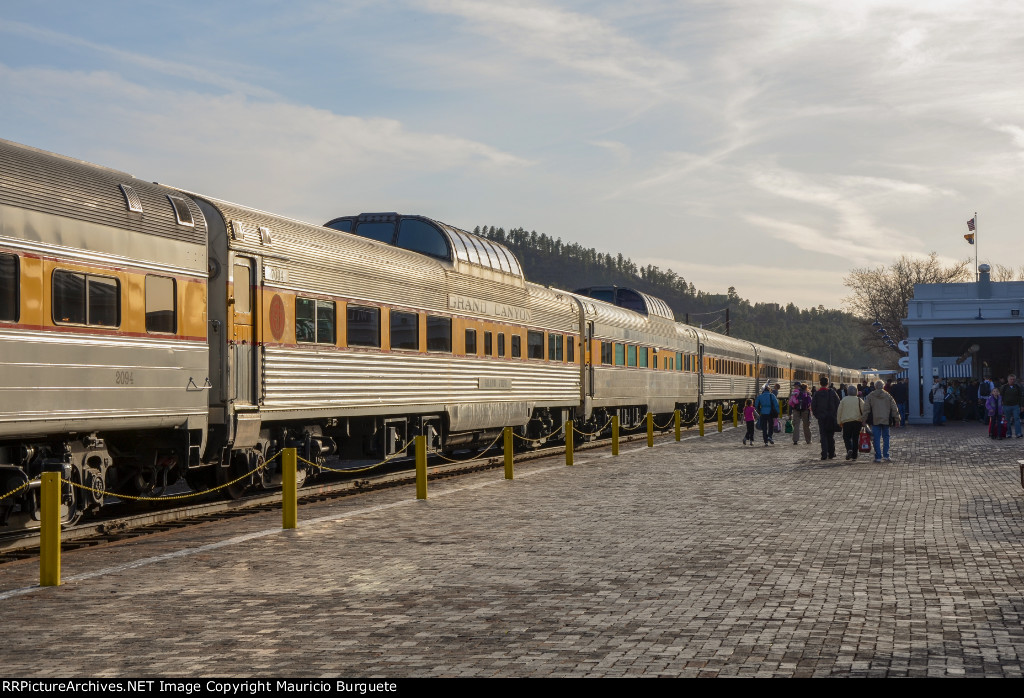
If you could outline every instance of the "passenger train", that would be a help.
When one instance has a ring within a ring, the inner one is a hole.
[[[229,489],[236,497],[244,488],[279,486],[279,465],[256,468],[282,447],[297,447],[305,460],[322,465],[328,456],[383,458],[403,451],[416,435],[427,435],[431,448],[442,452],[489,443],[507,425],[536,445],[571,422],[582,432],[599,432],[616,413],[625,427],[639,426],[648,410],[663,420],[677,408],[690,415],[754,395],[767,380],[782,386],[826,376],[838,383],[859,381],[862,373],[678,323],[664,301],[627,288],[593,287],[570,292],[528,282],[515,256],[502,245],[425,217],[387,213],[339,217],[321,227],[135,178],[128,174],[0,140],[0,495],[25,486],[0,500],[0,530],[38,526],[38,491],[33,480],[46,468],[60,468],[66,479],[93,489],[64,486],[62,513],[68,523],[103,506],[103,490],[129,494],[157,493],[183,476],[197,490],[257,472]]]

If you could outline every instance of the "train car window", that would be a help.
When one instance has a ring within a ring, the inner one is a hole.
[[[350,219],[346,220],[335,221],[330,223],[325,227],[343,232],[352,232],[353,221]]]
[[[638,347],[638,367],[648,367],[649,363],[649,351],[647,347]]]
[[[87,275],[87,302],[88,324],[116,328],[119,324],[119,282],[112,278]]]
[[[675,363],[677,370],[681,371],[684,370],[684,366],[683,357],[682,353],[676,352],[676,359]]]
[[[477,354],[477,333],[475,329],[465,329],[465,350],[466,354]]]
[[[403,219],[400,224],[398,233],[397,246],[427,255],[450,260],[451,256],[447,243],[442,233],[432,225],[424,221],[413,219]]]
[[[637,347],[634,345],[627,345],[627,366],[633,367],[637,366]]]
[[[615,304],[615,298],[614,289],[595,289],[586,294],[594,298],[611,304]]]
[[[316,304],[316,339],[317,343],[333,345],[336,344],[336,334],[335,330],[336,324],[336,307],[333,301],[318,300]]]
[[[335,303],[331,301],[302,298],[296,298],[296,320],[295,327],[296,341],[300,343],[306,343],[335,344]]]
[[[356,227],[354,233],[360,236],[390,244],[394,241],[395,226],[393,222],[361,222]]]
[[[612,343],[608,342],[601,342],[601,361],[602,365],[612,365],[614,360]]]
[[[566,342],[566,358],[569,363],[575,363],[575,348],[576,344],[574,336],[568,336]]]
[[[614,343],[614,364],[617,366],[623,366],[626,364],[625,355],[625,345],[618,343]]]
[[[542,332],[532,331],[528,331],[527,336],[527,355],[529,359],[544,359],[544,336]]]
[[[390,317],[391,349],[419,350],[419,338],[418,315],[415,313],[392,311]]]
[[[521,336],[517,334],[513,334],[511,337],[511,358],[521,358],[522,354],[521,343]]]
[[[506,344],[505,341],[505,333],[498,333],[497,337],[498,341],[498,357],[504,357],[505,355]]]
[[[451,318],[428,315],[426,320],[427,340],[427,350],[434,352],[452,352],[452,339]]]
[[[110,327],[118,327],[120,320],[120,291],[119,281],[114,278],[59,270],[55,270],[52,277],[53,287],[53,318],[55,322]]]
[[[19,258],[12,254],[0,254],[0,321],[9,322],[17,322],[19,318]]]
[[[235,264],[233,278],[235,303],[234,308],[234,312],[240,314],[246,314],[251,312],[250,291],[252,283],[251,270],[249,266],[245,264]]]
[[[562,361],[563,357],[563,344],[564,340],[562,335],[553,333],[548,335],[548,359],[554,361]]]
[[[362,346],[379,348],[381,344],[380,337],[380,309],[376,307],[368,307],[349,304],[347,308],[347,346]]]
[[[145,285],[145,317],[146,331],[150,333],[169,333],[173,334],[176,330],[176,282],[173,278],[151,275],[147,275]]]
[[[493,356],[493,336],[491,331],[485,331],[484,336],[484,354],[487,356]]]
[[[645,315],[648,313],[646,304],[641,296],[634,291],[621,288],[617,290],[616,304],[621,307],[638,312]]]

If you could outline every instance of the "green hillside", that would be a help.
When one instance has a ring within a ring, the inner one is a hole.
[[[544,234],[517,228],[508,231],[492,226],[478,226],[473,232],[504,244],[514,252],[522,264],[526,277],[533,282],[569,290],[594,285],[614,285],[631,287],[662,299],[672,308],[678,321],[689,319],[690,324],[725,334],[727,330],[725,308],[729,308],[729,335],[843,366],[856,368],[877,366],[879,359],[863,348],[863,325],[849,313],[822,307],[802,309],[793,304],[753,303],[739,297],[731,285],[727,294],[706,293],[673,272],[651,265],[640,267],[621,254],[603,254],[594,249],[552,238]],[[729,267],[723,267],[723,279],[728,280]]]

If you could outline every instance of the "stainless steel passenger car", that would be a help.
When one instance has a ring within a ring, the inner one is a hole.
[[[46,467],[62,468],[65,478],[98,489],[108,487],[137,492],[177,478],[190,461],[198,465],[207,425],[208,348],[206,341],[206,224],[199,207],[175,190],[136,179],[130,175],[0,140],[0,426],[0,495],[31,480]],[[0,525],[28,526],[39,516],[29,497],[24,507],[10,497],[0,502]],[[62,494],[66,520],[99,506],[103,496],[67,486]]]
[[[281,447],[295,446],[315,470],[327,456],[384,458],[405,451],[415,435],[426,435],[434,451],[481,446],[510,425],[531,444],[562,438],[568,423],[594,434],[616,414],[624,426],[639,426],[649,411],[661,419],[678,408],[689,416],[754,395],[767,380],[782,385],[821,374],[849,383],[855,372],[677,323],[664,301],[631,289],[595,286],[573,293],[530,283],[508,248],[429,218],[388,213],[343,217],[318,226],[136,179],[128,174],[0,140],[0,438],[0,526],[27,527],[38,521],[38,496],[33,479],[45,468],[59,469],[72,484],[62,492],[65,521],[102,506],[104,490],[127,494],[159,492],[183,474],[194,487],[233,483],[228,492],[280,484],[280,465],[257,468]]]

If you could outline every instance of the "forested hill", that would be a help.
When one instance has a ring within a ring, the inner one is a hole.
[[[791,303],[784,307],[774,303],[752,303],[739,297],[731,285],[726,295],[702,292],[671,270],[664,271],[655,266],[639,267],[626,256],[600,253],[593,249],[519,228],[508,230],[491,226],[478,226],[473,232],[503,244],[512,250],[520,261],[527,279],[533,282],[569,290],[596,285],[616,285],[634,288],[662,299],[670,305],[678,321],[685,321],[689,313],[689,324],[726,334],[726,308],[729,308],[729,335],[847,367],[858,368],[876,365],[879,360],[864,349],[862,325],[849,313],[822,307],[801,309]],[[729,269],[723,266],[723,279],[728,280]]]

